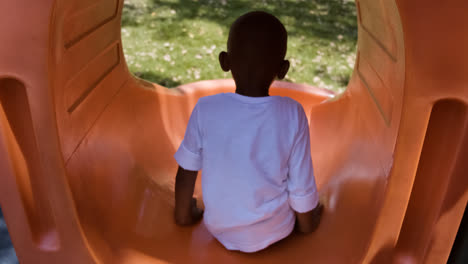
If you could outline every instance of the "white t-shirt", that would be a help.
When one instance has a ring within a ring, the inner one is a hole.
[[[183,140],[174,158],[183,169],[195,171],[202,170],[202,190],[205,207],[204,223],[213,236],[229,250],[239,250],[245,252],[254,252],[265,248],[289,235],[294,228],[295,220],[294,210],[298,212],[308,212],[318,205],[318,194],[316,186],[310,152],[309,128],[307,118],[301,105],[291,98],[278,96],[250,97],[234,93],[223,93],[200,98],[191,115]]]

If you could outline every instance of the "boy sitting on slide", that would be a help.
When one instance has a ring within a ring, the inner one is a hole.
[[[176,176],[175,197],[175,222],[180,225],[194,224],[203,217],[206,227],[216,239],[228,249],[246,252],[256,252],[288,236],[296,226],[298,231],[305,233],[315,230],[319,223],[322,211],[316,186],[311,159],[308,121],[301,105],[291,98],[278,96],[269,96],[269,87],[276,77],[280,79],[284,78],[289,68],[289,63],[285,58],[287,47],[287,33],[281,22],[273,16],[264,12],[250,12],[237,19],[231,27],[226,52],[221,52],[219,56],[221,67],[224,71],[231,71],[236,87],[235,93],[224,93],[200,98],[192,112],[183,141],[175,155],[179,168]],[[203,170],[202,187],[205,211],[198,209],[193,194],[196,178],[199,170]]]

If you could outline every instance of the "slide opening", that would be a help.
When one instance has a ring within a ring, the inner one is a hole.
[[[288,53],[285,58],[291,61],[291,69],[284,80],[295,83],[304,83],[339,92],[345,91],[355,65],[357,38],[357,11],[353,0],[335,0],[325,1],[317,0],[280,2],[271,0],[265,1],[216,1],[202,0],[198,1],[186,0],[177,1],[125,0],[122,15],[122,37],[124,52],[129,69],[136,76],[167,87],[172,87],[201,80],[232,78],[230,73],[222,72],[218,62],[218,53],[226,49],[226,43],[231,23],[239,16],[249,11],[262,10],[277,16],[284,24],[288,32]]]

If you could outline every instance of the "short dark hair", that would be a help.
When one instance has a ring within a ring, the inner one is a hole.
[[[260,58],[266,60],[283,60],[286,54],[287,48],[287,32],[283,24],[274,16],[268,13],[261,11],[254,11],[243,15],[236,20],[232,25],[230,30],[228,42],[228,52],[244,57],[247,59],[251,57]]]

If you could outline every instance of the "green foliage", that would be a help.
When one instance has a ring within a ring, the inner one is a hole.
[[[354,66],[357,35],[356,9],[353,1],[347,0],[261,0],[257,1],[243,0],[125,0],[122,21],[122,37],[127,61],[131,71],[140,77],[169,87],[204,79],[230,78],[230,74],[222,71],[218,64],[217,58],[220,51],[225,50],[230,25],[239,16],[249,11],[258,10],[266,11],[278,17],[285,25],[289,35],[287,59],[291,61],[291,68],[285,80],[300,83],[306,83],[341,92],[346,86]]]

